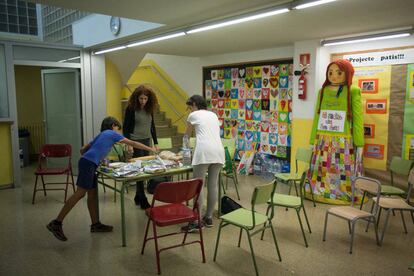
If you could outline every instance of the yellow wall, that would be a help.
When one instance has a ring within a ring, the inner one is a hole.
[[[11,144],[10,129],[10,125],[7,123],[0,123],[0,139],[2,143],[0,147],[0,186],[4,185],[13,184],[13,170]]]
[[[309,142],[312,126],[313,119],[300,119],[294,118],[292,124],[292,148],[291,157],[292,155],[291,162],[291,171],[294,172],[295,170],[295,156],[297,149],[297,148],[301,147],[305,148],[309,148]],[[297,171],[301,172],[305,169],[303,165],[299,161],[299,170]]]
[[[20,125],[27,125],[35,123],[42,123],[43,119],[43,105],[42,98],[41,75],[41,67],[21,66],[15,66],[15,74],[16,92],[17,104],[18,120]]]
[[[186,114],[186,107],[185,103],[188,98],[188,94],[173,80],[169,76],[157,63],[149,59],[144,59],[132,74],[127,83],[131,90],[135,89],[140,84],[149,84],[155,89],[160,107],[160,109],[166,113],[166,117],[171,119],[177,127],[179,132],[184,133],[186,125],[185,121],[186,117],[184,116],[182,120],[177,121],[180,117],[182,115]],[[129,98],[131,92],[127,89],[123,89],[123,98]],[[142,66],[150,66],[159,72],[157,73],[150,69],[146,69]],[[170,106],[171,104],[180,115],[177,115]]]
[[[122,94],[121,92],[123,87],[120,73],[119,72],[115,65],[110,59],[106,58],[105,63],[106,85],[106,110],[108,116],[112,116],[116,118],[120,121],[122,120],[121,96]]]

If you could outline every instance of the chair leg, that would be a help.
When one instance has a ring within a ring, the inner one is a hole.
[[[117,183],[118,182],[114,181],[114,190],[115,188],[114,193],[114,202],[116,202],[116,197],[117,199],[116,193]]]
[[[67,194],[69,182],[69,172],[67,174],[66,183],[65,190],[64,201],[66,204]]]
[[[299,221],[300,226],[304,240],[305,244],[305,247],[308,247],[308,245],[305,233],[304,231],[302,222],[300,216],[299,211],[300,213],[300,209],[296,209],[297,216]]]
[[[235,188],[238,200],[240,201],[240,197],[238,189],[238,187],[237,179],[234,173],[233,176],[233,181]]]
[[[106,189],[105,185],[103,185],[103,189],[104,193],[106,193]],[[104,178],[102,174],[101,177],[101,181],[104,182]]]
[[[408,233],[407,230],[407,229],[404,217],[403,212],[404,211],[400,210],[401,217],[402,219],[403,225],[405,232],[406,235]]]
[[[316,203],[315,202],[313,190],[311,185],[309,181],[307,181],[307,182],[309,186],[309,190],[310,190],[313,203],[313,206],[316,207]]]
[[[382,208],[380,208],[378,213],[377,224],[378,227],[379,223],[381,215]]]
[[[367,224],[365,232],[368,232],[369,225],[371,222],[371,220],[369,219]],[[375,203],[373,200],[371,208],[370,213],[372,213],[375,205]],[[376,222],[376,226],[378,227],[378,222]],[[375,220],[374,221],[375,223]]]
[[[38,175],[36,175],[36,178],[34,188],[32,199],[32,204],[36,203],[35,202],[35,197],[37,190]]]
[[[351,237],[350,252],[348,253],[352,254],[353,245],[354,237],[355,227],[355,223],[353,220],[351,227]]]
[[[261,240],[263,240],[265,229],[266,231],[266,223],[268,222],[265,222],[262,232],[261,236]],[[271,208],[273,207],[269,204],[266,212],[266,215],[267,217],[270,210],[270,208]]]
[[[269,219],[269,224],[272,234],[276,249],[279,259],[279,261],[282,261],[280,252],[277,241],[275,232],[272,224],[270,220]]]
[[[142,256],[144,254],[144,250],[147,242],[148,241],[147,237],[148,235],[149,227],[151,219],[149,217],[146,225],[146,226],[144,238],[144,240],[141,252]]]
[[[44,178],[42,174],[41,177],[43,187],[44,195],[45,197],[47,195],[45,185]]]
[[[297,181],[293,180],[293,184],[295,189],[296,196],[299,196],[297,187],[296,182]]]
[[[216,259],[218,248],[221,232],[223,221],[221,221],[219,225],[218,233],[217,236],[215,249],[214,254],[213,261],[216,261]]]
[[[349,234],[351,234],[351,223],[348,219],[348,224]]]
[[[307,215],[304,205],[302,208],[304,213],[305,219],[306,220],[309,232],[310,233],[312,233],[309,221]]]
[[[381,244],[382,246],[384,237],[386,230],[386,229],[388,225],[389,216],[392,211],[392,209],[388,209],[387,212],[387,213],[383,229],[381,236],[380,244]],[[378,225],[378,220],[377,223]]]
[[[161,274],[160,263],[160,252],[158,246],[158,238],[157,234],[156,227],[155,223],[153,223],[153,229],[154,239],[156,254],[157,268],[158,274]]]
[[[378,228],[376,223],[376,219],[374,215],[373,217],[374,227],[375,232],[376,240],[377,245],[379,246],[381,245],[379,239],[378,232]]]
[[[259,276],[258,269],[256,261],[253,247],[251,239],[250,234],[247,229],[245,229],[247,233],[248,240],[251,251],[252,258],[255,270],[257,276]]]
[[[362,210],[364,202],[365,197],[366,195],[366,191],[364,191],[363,194],[362,200],[361,201],[360,210]]]
[[[240,247],[241,243],[242,233],[242,228],[240,228],[239,237],[238,243],[238,247]]]
[[[323,240],[324,242],[326,239],[326,231],[327,227],[328,215],[330,213],[326,212],[324,225]]]
[[[205,263],[206,261],[205,256],[204,245],[202,232],[201,221],[202,220],[198,219],[199,232],[200,240],[200,244],[202,255],[202,262]]]

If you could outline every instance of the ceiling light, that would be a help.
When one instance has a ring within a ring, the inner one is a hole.
[[[101,54],[115,51],[119,50],[124,49],[127,47],[123,45],[121,46],[115,47],[102,50],[94,52],[95,55],[97,55]]]
[[[412,34],[412,29],[408,29],[410,30],[404,30],[391,32],[381,33],[366,35],[343,38],[333,39],[322,40],[321,43],[322,46],[329,46],[347,44],[355,43],[372,41],[379,40],[390,39],[409,36]]]
[[[222,22],[195,28],[191,29],[185,33],[190,34],[209,30],[227,26],[245,22],[263,18],[275,15],[284,13],[289,12],[289,9],[285,8],[281,8],[283,9],[279,9],[260,13],[235,19]]]
[[[325,4],[336,1],[338,0],[318,0],[320,1],[315,1],[302,4],[300,4],[294,7],[293,9],[303,9],[319,5]]]
[[[186,33],[184,32],[180,32],[178,33],[170,34],[146,40],[135,42],[131,43],[126,45],[126,47],[133,47],[138,46],[155,42],[169,39],[186,35]]]

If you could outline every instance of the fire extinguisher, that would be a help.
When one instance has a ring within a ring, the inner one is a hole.
[[[307,83],[306,77],[305,75],[306,73],[303,69],[301,73],[301,74],[298,80],[298,98],[304,100],[306,99]]]

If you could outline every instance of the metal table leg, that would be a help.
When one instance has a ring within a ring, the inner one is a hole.
[[[125,186],[127,185],[125,181],[122,181],[121,188],[120,196],[121,202],[121,218],[122,236],[122,246],[125,247],[126,247],[126,230],[125,213],[124,198],[125,190]]]

